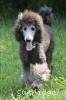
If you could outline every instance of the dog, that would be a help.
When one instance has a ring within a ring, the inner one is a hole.
[[[25,85],[25,84],[29,84],[30,83],[33,88],[35,88],[40,89],[42,85],[42,84],[44,81],[48,81],[51,71],[52,73],[53,64],[52,59],[53,59],[54,43],[55,45],[54,40],[54,34],[52,30],[52,22],[53,16],[52,9],[46,6],[41,8],[40,7],[39,13],[34,12],[29,10],[25,10],[24,12],[19,13],[18,18],[15,25],[14,31],[16,39],[19,43],[19,49],[20,47],[19,54],[22,66],[22,73],[20,77],[21,83]],[[32,68],[32,72],[31,74],[30,68],[30,64],[34,65],[33,66]]]

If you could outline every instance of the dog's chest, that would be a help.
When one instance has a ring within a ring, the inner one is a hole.
[[[38,63],[42,63],[43,62],[41,57],[40,56],[40,52],[38,48],[33,49],[31,52],[28,52],[28,58],[29,62],[33,64]]]
[[[36,46],[36,48],[34,48],[30,51],[26,51],[25,47],[22,45],[21,44],[20,51],[20,59],[24,62],[33,64],[38,63],[42,64],[43,63],[45,59],[43,55],[43,52],[41,51],[39,46]]]

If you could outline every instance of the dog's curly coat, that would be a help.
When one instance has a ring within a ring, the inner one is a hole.
[[[46,6],[44,7],[42,7],[39,12],[39,14],[34,12],[30,11],[27,10],[22,13],[21,12],[18,16],[18,19],[15,26],[15,34],[16,38],[19,43],[20,47],[20,59],[22,63],[22,70],[21,81],[23,84],[31,82],[33,87],[40,88],[41,84],[42,86],[42,81],[47,81],[49,77],[49,75],[52,70],[52,56],[54,48],[54,38],[53,33],[51,28],[52,24],[52,18],[53,16],[51,8],[49,8]],[[35,26],[37,30],[34,37],[33,44],[35,44],[35,48],[32,49],[32,51],[27,51],[26,49],[26,45],[23,34],[22,33],[20,30],[22,26],[25,23],[27,23],[35,25]],[[30,73],[30,64],[33,64],[32,76]]]

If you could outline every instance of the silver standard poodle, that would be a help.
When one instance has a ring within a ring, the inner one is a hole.
[[[22,73],[20,77],[21,82],[23,85],[27,84],[31,84],[32,87],[36,89],[40,89],[42,85],[42,84],[44,81],[48,81],[50,75],[52,71],[53,65],[52,61],[52,57],[54,49],[54,36],[52,30],[52,17],[53,19],[52,9],[47,7],[47,6],[40,8],[39,13],[36,13],[32,11],[27,10],[23,11],[25,12],[19,13],[18,18],[15,25],[14,31],[16,39],[19,43],[19,49],[20,47],[19,53],[22,66]],[[32,69],[30,69],[30,64],[32,64]]]

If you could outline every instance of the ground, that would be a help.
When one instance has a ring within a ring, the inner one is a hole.
[[[54,68],[53,72],[50,78],[49,82],[43,84],[43,89],[42,87],[41,91],[36,92],[35,90],[31,89],[31,87],[30,86],[22,87],[19,82],[19,78],[21,73],[21,70],[19,58],[18,53],[19,55],[19,49],[17,41],[15,39],[13,32],[13,28],[15,20],[15,19],[4,18],[0,18],[0,100],[66,100],[66,19],[64,16],[63,18],[59,16],[58,15],[55,19],[53,26],[53,30],[55,34],[55,47],[54,54],[53,58]]]

